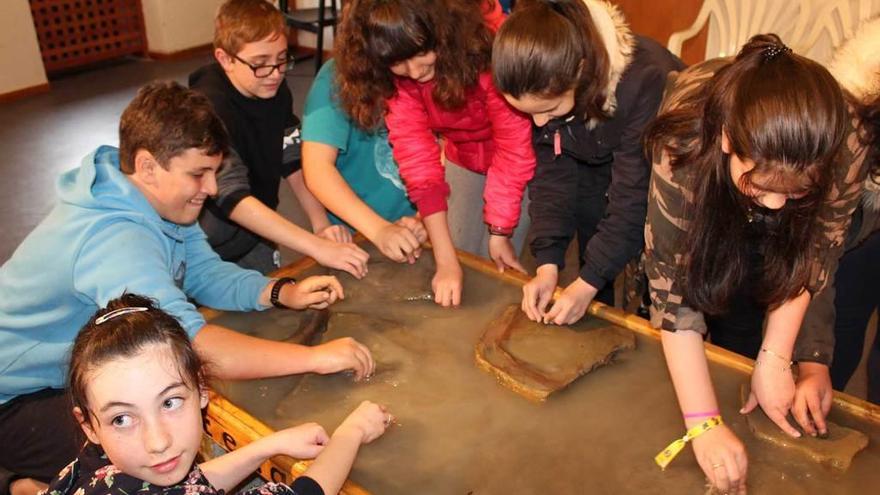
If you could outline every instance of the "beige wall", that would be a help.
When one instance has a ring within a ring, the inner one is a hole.
[[[153,53],[168,54],[211,43],[213,38],[213,19],[219,6],[224,0],[142,0],[143,11],[147,38],[148,50]]]
[[[47,83],[28,0],[1,0],[0,5],[0,95]]]

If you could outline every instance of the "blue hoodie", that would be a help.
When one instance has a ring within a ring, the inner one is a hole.
[[[26,238],[0,270],[0,405],[19,395],[44,389],[64,387],[70,347],[79,330],[97,310],[126,291],[155,299],[163,310],[176,317],[192,339],[206,321],[187,297],[216,309],[245,311],[264,309],[258,302],[259,294],[270,280],[260,274],[222,261],[211,249],[198,223],[184,226],[163,220],[139,190],[120,172],[118,150],[104,145],[84,159],[80,167],[62,174],[57,185],[60,202]]]

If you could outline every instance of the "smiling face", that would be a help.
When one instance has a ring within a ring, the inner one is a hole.
[[[215,51],[215,56],[223,68],[230,81],[240,93],[249,98],[261,98],[266,99],[274,97],[285,78],[284,66],[273,71],[266,77],[257,78],[252,67],[281,64],[285,62],[288,55],[287,38],[284,34],[274,33],[261,40],[247,43],[235,54],[229,54],[219,47]]]
[[[435,51],[427,51],[395,64],[390,67],[391,72],[399,77],[407,77],[421,83],[425,83],[431,81],[435,75],[435,67],[437,57]]]
[[[202,422],[201,409],[207,405],[207,395],[199,392],[194,384],[187,384],[175,364],[172,351],[167,344],[151,344],[134,356],[114,358],[87,373],[87,403],[92,415],[88,423],[82,422],[82,414],[78,407],[74,409],[74,414],[80,421],[83,430],[91,442],[102,446],[112,463],[126,474],[159,486],[168,486],[181,482],[190,471],[198,451],[202,435]]]
[[[180,225],[190,225],[196,221],[207,197],[217,194],[216,174],[222,162],[222,155],[207,155],[199,149],[191,148],[181,154],[170,159],[166,167],[161,166],[152,154],[144,150],[138,150],[135,156],[135,173],[129,176],[162,218]]]
[[[573,109],[575,105],[574,93],[574,89],[570,89],[558,96],[540,96],[532,94],[523,94],[518,99],[508,94],[503,95],[507,102],[512,106],[521,112],[531,115],[536,126],[541,127],[547,124],[550,120],[568,115]]]

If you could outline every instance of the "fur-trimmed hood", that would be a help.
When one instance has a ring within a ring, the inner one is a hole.
[[[603,108],[609,115],[613,115],[617,107],[616,90],[621,78],[632,60],[636,44],[636,40],[625,18],[619,8],[605,0],[583,0],[588,8],[594,24],[602,39],[608,54],[609,66],[609,77],[605,92],[606,101]],[[591,122],[589,126],[594,127],[598,122]]]
[[[863,102],[880,92],[880,35],[880,17],[876,17],[862,24],[854,36],[841,45],[836,51],[829,69],[844,89]],[[865,182],[865,188],[863,198],[863,205],[874,211],[880,211],[880,185],[869,177]]]

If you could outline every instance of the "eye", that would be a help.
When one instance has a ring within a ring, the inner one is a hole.
[[[190,174],[191,176],[196,178],[200,178],[204,176],[204,172],[195,172]]]
[[[123,414],[124,415],[119,415],[112,418],[111,423],[114,427],[123,428],[131,426],[134,420],[129,415]]]
[[[175,410],[183,405],[184,399],[180,397],[174,397],[166,399],[163,403],[162,407],[167,410]]]

